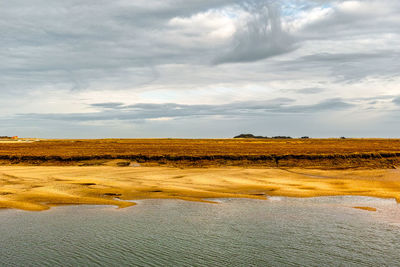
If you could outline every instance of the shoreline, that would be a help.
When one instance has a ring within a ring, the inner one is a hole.
[[[101,205],[114,205],[122,208],[135,205],[134,201],[144,199],[177,199],[189,201],[212,202],[208,199],[234,198],[267,199],[271,196],[294,197],[303,198],[329,196],[361,196],[383,198],[392,198],[400,203],[400,171],[388,169],[330,170],[313,169],[247,168],[234,167],[216,168],[192,168],[89,166],[84,167],[68,166],[62,167],[40,166],[0,166],[0,208],[9,208],[33,211],[47,210],[54,206],[82,204]]]
[[[36,213],[56,211],[59,208],[68,208],[72,209],[77,208],[84,207],[103,210],[105,209],[109,211],[118,212],[123,212],[128,208],[134,208],[139,205],[143,205],[148,201],[176,201],[189,202],[203,204],[221,205],[232,202],[244,200],[253,201],[265,201],[273,203],[280,202],[293,204],[299,202],[305,205],[316,205],[328,207],[339,207],[349,209],[353,209],[370,213],[378,213],[387,212],[391,209],[396,208],[400,205],[394,198],[386,198],[351,195],[335,195],[331,196],[303,197],[273,196],[268,196],[264,199],[246,198],[216,198],[204,199],[200,201],[194,200],[186,200],[178,198],[150,198],[131,200],[124,200],[135,204],[130,206],[121,208],[115,205],[99,204],[71,204],[49,205],[49,209],[37,211],[38,210],[29,210],[10,208],[0,208],[0,212],[19,212]]]

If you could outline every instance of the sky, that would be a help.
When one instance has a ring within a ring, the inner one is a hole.
[[[321,137],[400,137],[400,0],[333,1],[329,0],[133,0],[63,0],[0,0],[0,135],[18,135],[24,137],[59,138],[227,138],[243,133],[270,136],[279,135]]]

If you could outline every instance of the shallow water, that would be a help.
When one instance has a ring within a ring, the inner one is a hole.
[[[65,266],[84,266],[89,265],[118,266],[125,265],[148,266],[327,266],[400,266],[400,207],[392,200],[357,197],[332,197],[301,199],[274,197],[267,201],[240,199],[219,199],[220,204],[209,204],[171,200],[149,200],[139,201],[137,206],[120,210],[111,207],[99,206],[77,206],[59,207],[40,213],[11,210],[0,211],[0,266],[60,265]],[[377,213],[354,209],[353,206],[372,206],[378,208]]]

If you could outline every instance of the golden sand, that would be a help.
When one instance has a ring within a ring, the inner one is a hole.
[[[126,167],[104,166],[82,167],[18,166],[0,166],[0,208],[11,208],[35,211],[45,210],[57,205],[82,204],[91,204],[114,205],[121,208],[130,206],[135,204],[125,200],[132,200],[158,198],[179,199],[194,201],[206,201],[211,198],[246,198],[265,199],[270,196],[307,197],[347,195],[367,196],[385,198],[394,198],[400,203],[400,172],[396,170],[379,169],[375,170],[321,170],[299,169],[283,169],[273,168],[269,169],[243,168],[189,168],[185,169],[165,167]]]

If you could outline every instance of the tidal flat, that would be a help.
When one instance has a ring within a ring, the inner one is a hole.
[[[209,199],[228,198],[245,198],[265,200],[272,196],[304,197],[336,196],[345,195],[390,198],[400,201],[400,171],[396,169],[326,170],[312,169],[250,168],[235,167],[215,168],[194,168],[148,167],[81,166],[0,166],[0,208],[9,208],[33,211],[43,211],[55,206],[84,204],[101,205],[111,205],[123,208],[135,205],[135,200],[148,199],[175,199],[214,203]],[[373,211],[375,207],[354,207]]]

